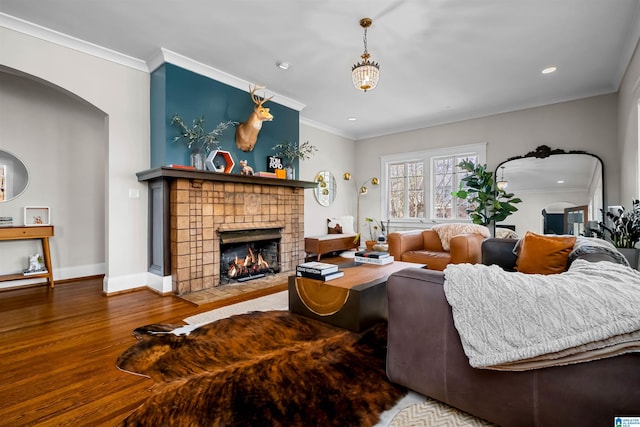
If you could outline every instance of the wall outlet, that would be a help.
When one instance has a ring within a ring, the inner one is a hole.
[[[129,193],[128,196],[130,199],[137,199],[140,197],[140,193],[138,189],[129,189],[128,192]]]

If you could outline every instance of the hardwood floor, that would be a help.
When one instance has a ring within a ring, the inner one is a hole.
[[[166,323],[183,324],[182,319],[221,306],[260,296],[260,292],[200,307],[174,296],[161,296],[148,289],[106,297],[102,293],[102,278],[56,284],[54,289],[45,286],[0,292],[0,359],[2,363],[0,373],[0,426],[59,426],[63,425],[84,426],[113,426],[148,398],[152,380],[119,371],[115,366],[116,358],[136,340],[131,333],[134,328],[151,323]]]

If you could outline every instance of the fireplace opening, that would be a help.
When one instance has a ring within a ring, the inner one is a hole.
[[[228,231],[220,232],[220,285],[236,282],[243,282],[264,277],[269,274],[274,274],[280,272],[280,246],[281,234],[280,229],[260,229],[256,230]]]

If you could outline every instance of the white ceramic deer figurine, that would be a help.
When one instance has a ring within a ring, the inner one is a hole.
[[[245,123],[239,124],[236,128],[236,144],[239,149],[246,152],[252,151],[257,141],[258,134],[262,127],[263,121],[271,121],[273,117],[270,113],[268,108],[263,107],[264,103],[273,98],[273,96],[261,99],[255,95],[255,91],[259,87],[255,86],[252,90],[250,86],[250,95],[254,103],[256,104],[253,111]],[[264,87],[259,88],[264,89]]]

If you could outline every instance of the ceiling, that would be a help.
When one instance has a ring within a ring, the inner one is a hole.
[[[640,0],[339,0],[311,1],[291,0],[214,2],[210,0],[0,0],[0,24],[12,16],[139,60],[143,64],[151,60],[163,48],[252,83],[266,86],[275,95],[302,103],[301,121],[355,140],[601,94],[616,92],[640,36]],[[364,94],[352,86],[350,72],[363,51],[363,32],[358,21],[365,16],[374,19],[368,33],[368,49],[373,61],[380,62],[381,78],[378,87]],[[544,76],[540,70],[553,64],[557,72]],[[280,60],[291,64],[286,72],[275,65]]]

